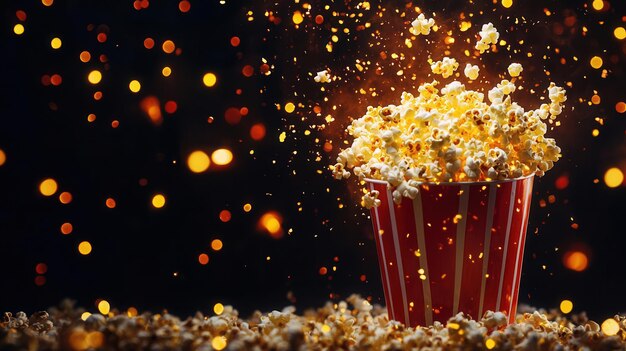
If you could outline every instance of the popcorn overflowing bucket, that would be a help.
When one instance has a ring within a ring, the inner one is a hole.
[[[488,310],[505,312],[510,323],[514,321],[517,305],[524,247],[532,193],[533,175],[502,181],[442,183],[421,183],[416,199],[403,197],[399,205],[392,202],[392,190],[385,181],[367,179],[369,190],[379,190],[380,207],[372,207],[371,212],[386,303],[390,318],[409,326],[430,325],[435,321],[443,322],[460,311],[479,319]]]

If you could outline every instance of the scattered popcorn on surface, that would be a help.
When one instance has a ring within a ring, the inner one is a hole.
[[[491,44],[497,44],[499,38],[499,34],[497,30],[491,22],[486,24],[483,24],[482,29],[479,33],[480,38],[476,43],[475,47],[481,54],[490,48]]]
[[[459,66],[459,64],[454,58],[444,57],[442,61],[436,61],[431,64],[431,69],[433,73],[442,75],[444,79],[449,77],[456,71]]]
[[[508,67],[508,71],[510,76],[512,77],[516,77],[520,76],[520,75],[523,70],[523,68],[521,64],[517,63],[511,63]]]
[[[476,65],[472,65],[468,63],[465,68],[464,71],[464,75],[471,80],[475,80],[478,78],[479,74],[479,67]]]
[[[314,78],[314,81],[318,83],[327,83],[331,82],[331,77],[328,71],[329,70],[325,70],[317,72],[317,74]]]
[[[430,34],[431,28],[434,26],[435,22],[433,18],[426,19],[425,14],[420,14],[417,19],[414,20],[411,24],[410,32],[415,35],[426,35]]]
[[[200,312],[183,319],[168,313],[129,313],[112,310],[109,316],[93,314],[82,320],[83,309],[75,308],[71,301],[65,301],[60,306],[28,316],[24,312],[6,313],[0,321],[0,350],[40,349],[45,350],[187,350],[208,351],[216,349],[239,350],[423,350],[622,350],[626,348],[626,317],[617,315],[606,320],[603,325],[611,323],[610,333],[604,332],[598,323],[588,320],[585,314],[571,315],[569,320],[555,312],[538,311],[522,306],[514,324],[507,325],[504,313],[487,311],[481,320],[473,320],[462,312],[450,318],[445,325],[439,322],[427,327],[408,328],[396,321],[390,321],[385,309],[353,294],[345,301],[334,303],[329,302],[321,308],[306,311],[300,316],[292,306],[268,313],[254,312],[248,319],[242,319],[232,306],[226,306],[219,316],[205,314]]]

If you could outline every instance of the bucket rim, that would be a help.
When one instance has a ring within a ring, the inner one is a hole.
[[[501,180],[479,181],[474,181],[452,182],[424,182],[418,181],[419,185],[439,186],[454,185],[481,185],[500,184],[518,181],[527,179],[534,178],[535,174],[533,172],[532,174],[516,178],[507,179]],[[364,178],[364,181],[375,184],[383,184],[391,186],[387,181],[383,180],[368,178]]]

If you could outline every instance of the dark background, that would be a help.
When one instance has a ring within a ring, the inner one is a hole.
[[[335,159],[338,147],[324,152],[323,144],[343,137],[340,131],[358,112],[334,115],[336,121],[321,131],[308,106],[321,96],[318,86],[305,95],[311,72],[354,63],[355,48],[368,37],[340,40],[331,54],[324,49],[333,21],[323,2],[314,2],[301,27],[293,26],[292,13],[303,10],[303,3],[252,4],[235,1],[191,1],[191,11],[182,14],[176,1],[152,1],[146,9],[136,10],[132,1],[55,1],[50,8],[34,0],[2,2],[1,48],[0,147],[8,157],[0,170],[0,310],[35,312],[70,296],[92,312],[98,299],[106,299],[115,308],[163,309],[183,314],[210,310],[216,302],[233,305],[246,315],[255,309],[277,309],[294,302],[300,310],[356,293],[383,301],[371,227],[353,186],[334,181],[325,167]],[[453,1],[414,3],[449,23],[461,13],[477,12],[497,26],[523,16],[528,22],[523,31],[509,30],[508,35],[526,39],[538,60],[525,63],[525,72],[538,72],[545,87],[545,70],[557,84],[574,83],[568,90],[568,107],[560,127],[549,133],[562,146],[564,157],[547,176],[536,180],[519,301],[541,307],[556,308],[562,299],[572,299],[575,311],[587,311],[592,317],[600,318],[626,311],[624,261],[626,242],[624,226],[624,187],[610,188],[602,180],[606,170],[615,166],[626,172],[625,115],[617,112],[615,104],[625,100],[624,65],[626,42],[613,36],[614,27],[626,25],[623,1],[605,1],[603,11],[592,10],[590,1],[516,1],[509,10],[485,0],[480,6]],[[192,150],[210,151],[226,147],[234,153],[233,163],[195,175],[186,167],[186,158]],[[177,101],[176,113],[165,113],[162,125],[152,124],[139,105],[145,96],[156,96],[161,102]],[[284,237],[276,239],[258,227],[259,217],[271,210],[281,215]],[[563,255],[577,249],[589,257],[588,268],[578,273],[563,266]],[[55,196],[43,197],[38,190],[39,182],[51,176],[60,186]],[[224,119],[226,109],[247,107],[250,112],[234,125]],[[264,123],[268,134],[260,141],[251,140],[249,129],[256,123]],[[179,55],[164,53],[160,45],[169,38],[182,50]],[[210,71],[218,75],[217,85],[209,89],[202,84],[202,75]],[[155,193],[164,193],[168,203],[160,210],[149,205]],[[99,85],[88,84],[87,73],[98,68],[104,75]],[[45,284],[35,285],[37,263],[46,263]],[[60,86],[42,85],[42,75],[62,75]],[[77,245],[86,239],[94,246],[91,255],[79,255]],[[282,107],[287,102],[305,101],[293,114],[286,114]],[[592,69],[588,60],[596,54],[605,60],[601,70]],[[57,196],[62,191],[72,192],[73,202],[63,206]],[[127,87],[132,78],[141,81],[141,91],[134,95]],[[359,98],[349,108],[362,112],[370,101]],[[61,235],[59,226],[70,221],[75,229],[70,235]],[[355,4],[333,4],[332,10],[351,12]],[[52,37],[61,37],[63,44],[58,51],[49,47]],[[217,252],[210,249],[212,239],[221,239],[225,247]],[[92,60],[85,64],[78,59],[82,50],[90,51]],[[218,214],[229,209],[233,219],[222,223]],[[26,27],[23,36],[12,33],[17,22]],[[147,36],[156,40],[151,51],[142,45]],[[560,190],[554,183],[560,176],[570,183]],[[209,254],[209,265],[198,264],[200,253]],[[315,27],[315,14],[324,14],[325,24]],[[255,69],[251,78],[241,74],[247,64]],[[166,64],[173,73],[166,79],[160,72]],[[104,205],[109,196],[117,202],[112,210]],[[18,9],[28,14],[24,22],[15,17]],[[594,93],[602,97],[599,105],[589,102]],[[101,44],[95,37],[105,31],[108,39]],[[234,35],[242,40],[236,48],[229,43]],[[104,94],[98,102],[91,97],[98,90]],[[97,114],[94,123],[86,121],[89,113]],[[288,139],[281,143],[278,136],[286,130]],[[262,59],[272,68],[266,76]],[[242,211],[245,203],[253,205],[249,213]],[[304,129],[311,129],[311,136],[302,137]],[[388,9],[405,3],[387,4]],[[479,21],[469,31],[478,31]]]

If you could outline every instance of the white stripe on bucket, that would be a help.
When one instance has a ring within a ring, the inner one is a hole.
[[[380,238],[374,242],[380,243],[383,265],[384,268],[382,273],[384,274],[387,287],[387,291],[389,296],[387,296],[389,304],[388,308],[388,314],[391,318],[395,320],[395,317],[393,312],[394,308],[393,300],[389,278],[389,273],[387,267],[387,261],[384,248],[383,240],[384,239]],[[377,228],[378,230],[373,234],[380,236],[380,232],[381,228],[380,223],[378,211],[378,207],[373,207],[374,209],[375,216]],[[370,191],[375,191],[374,187],[372,183],[370,183]]]
[[[402,297],[403,301],[402,301],[404,312],[404,322],[406,326],[410,326],[408,307],[407,299],[407,295],[405,283],[405,277],[403,269],[401,252],[400,251],[399,237],[395,215],[394,206],[394,202],[392,196],[391,190],[389,189],[387,190],[388,202],[388,206],[389,208],[393,235],[393,239],[397,265],[401,289]]]
[[[464,255],[465,232],[466,230],[467,217],[469,197],[469,185],[462,185],[461,188],[461,196],[460,194],[458,213],[462,216],[457,224],[456,239],[455,270],[453,316],[457,314],[460,300]]]
[[[483,258],[482,277],[480,297],[479,308],[478,316],[472,316],[478,319],[482,318],[486,284],[486,276],[488,267],[491,235],[491,231],[493,224],[493,218],[496,198],[497,192],[497,188],[496,184],[490,184],[489,187],[489,195],[486,219],[485,230],[485,237],[483,245]]]
[[[432,300],[430,286],[425,239],[425,235],[421,194],[421,189],[417,196],[413,201],[414,216],[416,228],[418,245],[420,252],[419,260],[420,264],[420,268],[424,270],[424,275],[426,279],[422,281],[423,296],[424,298],[425,324],[428,326],[432,325]]]
[[[523,258],[520,255],[520,251],[523,252],[522,242],[522,238],[525,233],[526,229],[525,223],[527,223],[527,218],[529,206],[530,199],[528,197],[529,190],[529,186],[533,182],[526,180],[524,182],[524,201],[521,206],[524,206],[522,219],[522,223],[519,234],[518,239],[518,245],[516,257],[515,268],[512,287],[511,294],[511,299],[509,309],[509,311],[512,311],[513,305],[513,296],[516,289],[520,287],[516,287],[518,267]]]
[[[504,266],[505,266],[508,250],[508,246],[510,235],[511,225],[513,213],[515,202],[516,188],[517,182],[512,182],[511,196],[510,201],[506,232],[505,240],[504,244],[503,251],[502,263],[500,267],[500,278],[495,310],[498,311],[500,310],[500,304],[502,296],[503,280],[505,272]]]

